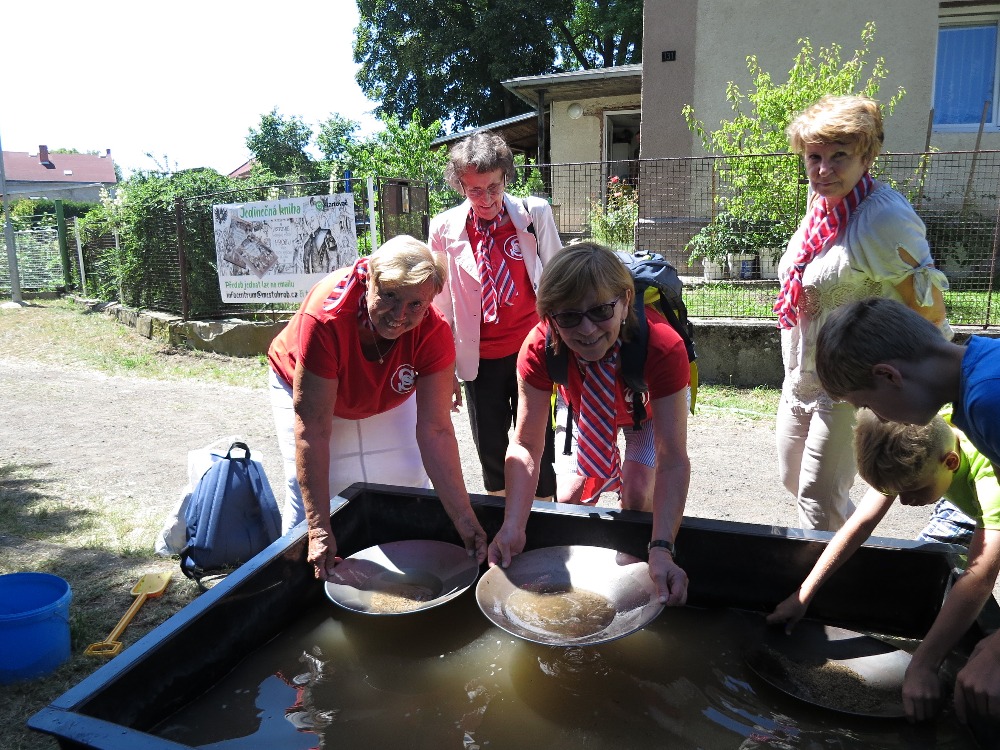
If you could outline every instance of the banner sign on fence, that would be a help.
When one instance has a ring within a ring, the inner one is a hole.
[[[297,303],[302,301],[311,287],[331,271],[352,264],[358,256],[353,194],[348,193],[212,206],[218,271],[222,301],[226,303]]]

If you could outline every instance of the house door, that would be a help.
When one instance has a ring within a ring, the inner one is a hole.
[[[622,180],[626,180],[634,183],[637,178],[639,147],[639,134],[641,113],[638,109],[627,111],[609,111],[605,113],[604,141],[604,158],[608,165],[608,179],[615,176]]]

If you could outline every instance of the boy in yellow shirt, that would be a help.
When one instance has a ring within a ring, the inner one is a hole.
[[[881,421],[871,410],[859,409],[855,431],[855,450],[859,474],[872,487],[842,529],[837,532],[797,591],[781,602],[767,619],[769,623],[785,623],[788,632],[805,613],[816,592],[869,537],[897,497],[903,505],[922,506],[934,503],[943,496],[976,521],[965,571],[958,577],[933,625],[913,655],[903,682],[903,704],[909,720],[924,720],[934,715],[941,699],[941,687],[938,671],[940,664],[973,622],[990,596],[1000,570],[1000,488],[992,464],[955,428],[938,415],[928,425],[909,425]]]

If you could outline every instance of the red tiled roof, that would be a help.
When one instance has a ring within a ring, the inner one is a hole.
[[[228,174],[228,177],[233,178],[243,178],[249,176],[253,166],[256,164],[256,159],[252,158]]]
[[[80,154],[48,153],[48,164],[43,164],[41,159],[45,154],[40,149],[40,153],[3,151],[3,156],[6,180],[14,182],[116,183],[117,179],[110,154],[103,156]]]

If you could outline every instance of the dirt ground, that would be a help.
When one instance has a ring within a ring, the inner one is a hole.
[[[270,482],[279,495],[283,476],[266,389],[261,383],[258,387],[234,387],[190,381],[159,381],[107,376],[97,372],[0,358],[0,463],[32,465],[32,473],[71,498],[75,493],[104,496],[109,502],[128,504],[162,520],[176,502],[185,483],[188,452],[236,435],[260,453]],[[772,419],[759,419],[703,409],[689,421],[689,436],[692,476],[686,515],[779,526],[797,526],[794,503],[778,482]],[[927,511],[896,506],[880,527],[880,536],[914,538],[926,521]],[[454,416],[468,491],[483,492],[483,485],[464,411]],[[853,489],[857,499],[864,490],[860,480]]]
[[[238,436],[260,454],[272,486],[280,492],[282,472],[265,383],[238,388],[189,380],[161,381],[105,375],[94,371],[8,358],[0,355],[0,467],[16,466],[27,478],[15,480],[30,492],[50,498],[67,498],[66,506],[52,515],[76,514],[71,498],[83,497],[128,510],[126,527],[115,530],[133,550],[149,549],[162,522],[177,501],[186,482],[188,452]],[[686,515],[768,525],[796,526],[794,504],[777,482],[772,420],[703,409],[689,424],[689,448],[693,469]],[[128,591],[139,572],[173,571],[173,585],[157,606],[144,606],[124,637],[128,645],[197,595],[196,586],[179,575],[174,559],[152,564],[145,556],[124,557],[105,551],[55,548],[74,590],[73,625],[94,638],[109,631],[128,603]],[[0,689],[6,728],[0,727],[0,746],[49,750],[55,743],[23,726],[26,719],[98,666],[75,652],[69,663],[51,676],[32,683],[31,692]],[[47,544],[10,537],[0,527],[0,569],[25,570],[46,553]],[[913,538],[923,526],[928,511],[896,506],[879,530],[882,536]],[[454,416],[467,486],[474,493],[484,491],[464,411]],[[859,482],[854,490],[858,498],[863,490]]]

